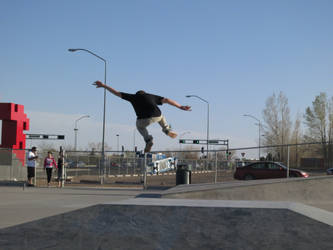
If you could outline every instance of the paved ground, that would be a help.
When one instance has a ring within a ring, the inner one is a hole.
[[[258,208],[248,208],[249,205],[254,206],[254,202],[241,205],[239,202],[226,204],[222,201],[215,201],[208,205],[199,201],[151,199],[134,199],[120,201],[113,204],[96,205],[67,213],[0,230],[0,249],[129,249],[267,249],[312,249],[332,249],[333,245],[331,238],[333,234],[333,227],[309,218],[288,209],[288,204],[278,203],[258,203]],[[163,204],[157,205],[161,200]]]
[[[47,188],[25,188],[25,190],[21,187],[0,187],[0,228],[11,226],[58,214],[93,205],[107,203],[132,198],[143,192],[141,188],[90,188],[80,187],[59,189],[55,187]],[[151,191],[146,191],[148,195]]]
[[[282,180],[263,181],[216,184],[183,185],[170,190],[144,190],[140,187],[133,188],[68,186],[62,189],[54,188],[29,188],[0,186],[0,249],[139,249],[293,249],[333,249],[331,237],[333,233],[333,213],[325,210],[291,202],[256,201],[190,200],[177,197],[179,199],[165,199],[167,195],[182,195],[193,192],[199,193],[214,192],[219,189],[225,189],[236,197],[249,189],[266,185],[263,192],[254,193],[254,197],[258,194],[268,194],[275,191],[277,195],[281,195],[280,189],[273,185],[287,186],[295,184],[299,186],[296,193],[302,190],[305,183],[301,180],[287,180],[288,185]],[[305,191],[305,198],[317,197],[322,186],[327,189],[333,179],[318,177],[308,185],[313,192]],[[326,192],[318,198],[329,198],[330,193]],[[156,197],[151,199],[139,197]]]

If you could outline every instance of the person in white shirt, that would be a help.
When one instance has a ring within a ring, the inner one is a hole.
[[[32,180],[35,176],[36,159],[38,158],[37,153],[37,149],[36,147],[32,147],[30,151],[28,152],[27,159],[27,170],[28,184],[29,186],[33,186]]]

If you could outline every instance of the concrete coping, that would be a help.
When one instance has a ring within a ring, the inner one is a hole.
[[[318,177],[298,178],[288,178],[270,179],[254,180],[242,181],[238,181],[218,183],[190,184],[179,185],[170,189],[166,190],[162,193],[162,195],[182,193],[201,191],[213,190],[222,188],[226,188],[241,187],[261,185],[268,184],[286,183],[291,182],[307,182],[317,180],[329,179],[333,179],[333,176],[316,176]]]

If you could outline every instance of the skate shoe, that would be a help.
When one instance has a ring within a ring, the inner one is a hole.
[[[177,137],[177,133],[176,133],[172,131],[168,131],[167,135],[172,138],[176,138]]]

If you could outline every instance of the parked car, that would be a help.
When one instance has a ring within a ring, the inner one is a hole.
[[[237,167],[234,176],[235,179],[244,180],[260,179],[277,178],[286,178],[287,176],[287,167],[280,163],[276,162],[260,161],[261,162],[257,162],[249,164],[245,166]],[[305,178],[309,176],[309,174],[301,170],[293,169],[289,169],[289,176],[292,177],[303,177]]]
[[[327,175],[333,175],[333,168],[330,168],[326,170]]]

